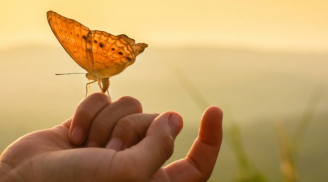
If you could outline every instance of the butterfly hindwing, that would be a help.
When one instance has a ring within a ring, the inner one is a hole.
[[[139,44],[134,44],[132,47],[134,51],[135,56],[137,56],[143,52],[146,47],[147,49],[148,45],[144,43],[137,43]]]
[[[135,60],[134,53],[131,46],[129,42],[128,42],[123,38],[119,36],[115,36],[110,34],[103,31],[99,31],[95,30],[96,31],[91,31],[92,43],[92,48],[94,64],[94,69],[100,73],[110,77],[117,74],[121,72],[128,66],[132,64]]]
[[[124,34],[119,35],[117,36],[123,39],[131,45],[129,46],[133,46],[135,44],[135,40],[130,38],[126,35]]]
[[[93,60],[88,60],[86,52],[86,42],[87,36],[90,31],[89,29],[80,23],[74,20],[66,18],[50,10],[47,14],[48,21],[51,28],[56,37],[61,44],[67,52],[73,59],[79,65],[88,72],[92,70],[93,66]]]

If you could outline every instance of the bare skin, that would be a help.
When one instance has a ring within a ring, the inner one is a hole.
[[[142,113],[142,108],[139,101],[130,97],[124,97],[112,103],[107,96],[102,101],[100,92],[87,97],[79,104],[73,117],[62,124],[49,129],[34,132],[22,137],[9,146],[0,156],[0,181],[20,181],[29,182],[56,181],[65,182],[82,181],[86,182],[97,181],[107,181],[123,182],[127,181],[176,182],[202,182],[207,180],[212,172],[219,152],[222,139],[222,112],[218,107],[212,106],[205,111],[201,120],[199,134],[189,152],[184,159],[176,161],[165,167],[161,167],[173,153],[174,141],[183,126],[182,118],[179,114],[171,111],[160,114],[154,114]]]

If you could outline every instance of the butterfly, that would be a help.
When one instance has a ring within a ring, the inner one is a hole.
[[[88,85],[97,81],[102,93],[108,92],[109,82],[109,78],[120,73],[135,62],[137,56],[144,51],[144,49],[149,46],[144,43],[135,44],[135,40],[130,38],[126,35],[123,34],[115,36],[104,31],[92,30],[75,20],[64,17],[53,11],[48,11],[47,16],[48,22],[53,32],[58,40],[66,51],[77,64],[85,70],[87,71],[86,77],[90,81],[86,85],[86,96],[88,91]]]

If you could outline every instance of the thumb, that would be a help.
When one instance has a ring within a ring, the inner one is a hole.
[[[183,127],[183,123],[182,118],[178,113],[172,112],[166,112],[157,117],[152,123],[148,129],[145,138],[135,146],[130,149],[134,151],[131,154],[136,157],[137,163],[143,164],[143,170],[145,170],[143,174],[146,174],[146,176],[151,177],[171,156],[173,152],[174,145],[174,141],[176,137]]]

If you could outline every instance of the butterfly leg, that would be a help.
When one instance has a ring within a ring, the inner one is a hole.
[[[92,81],[91,83],[89,79],[89,83],[86,84],[86,91],[85,98],[87,96],[88,90],[88,85],[90,88],[90,83],[91,84],[95,82],[97,81]],[[90,90],[91,90],[92,89],[90,89]]]
[[[110,99],[109,91],[108,90],[110,89],[107,89],[107,93]],[[110,80],[108,86],[108,88],[110,84]]]
[[[111,101],[111,98],[109,94],[109,91],[107,89],[107,93],[110,101]]]
[[[90,80],[88,80],[89,82],[88,86],[91,94],[92,94],[92,92],[90,84]]]
[[[102,89],[101,80],[98,80],[98,85],[102,91]],[[102,100],[103,100],[104,94],[105,93],[101,92],[102,96]]]
[[[98,80],[98,85],[101,90],[102,90],[102,87],[101,82],[102,81]]]

